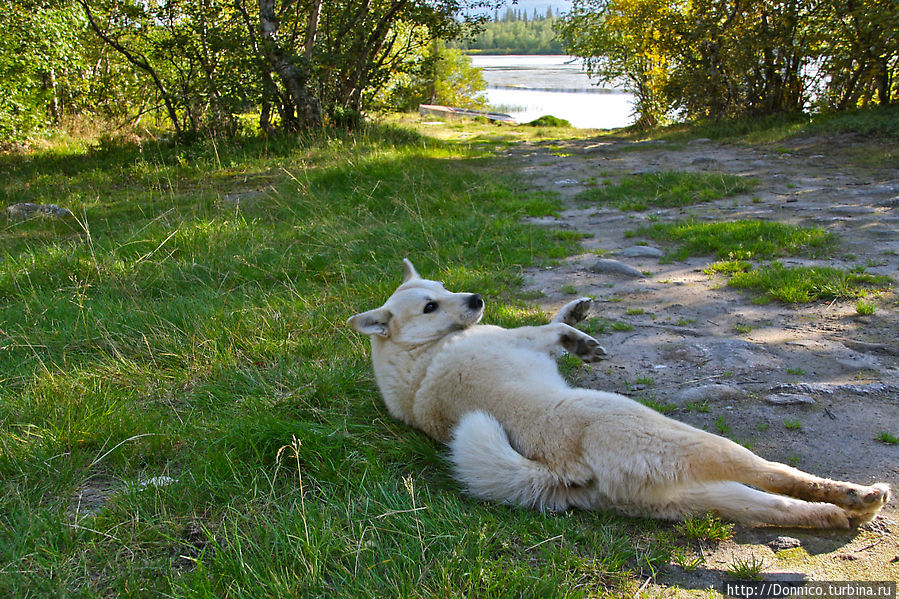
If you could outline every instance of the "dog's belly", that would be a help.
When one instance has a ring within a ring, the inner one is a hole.
[[[516,450],[528,458],[542,462],[572,481],[589,478],[583,459],[581,443],[584,430],[595,417],[590,415],[598,406],[593,406],[585,399],[583,391],[570,388],[560,376],[555,362],[549,355],[524,348],[516,344],[474,337],[448,345],[432,362],[414,400],[414,424],[438,440],[449,441],[453,428],[464,414],[479,410],[491,414],[502,424]]]

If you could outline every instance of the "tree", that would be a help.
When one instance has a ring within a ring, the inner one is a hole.
[[[606,82],[619,83],[636,95],[640,125],[653,125],[672,112],[690,118],[713,118],[804,111],[816,100],[827,106],[842,109],[873,101],[888,105],[899,90],[899,35],[895,26],[899,19],[899,4],[894,0],[679,0],[574,0],[572,12],[560,21],[559,32],[567,51],[584,59],[590,71]]]
[[[899,97],[899,10],[899,4],[894,0],[826,0],[819,18],[829,24],[828,34],[821,39],[821,71],[826,80],[822,103],[829,108],[844,109],[875,102],[887,106]]]
[[[377,96],[376,103],[380,108],[406,111],[415,109],[421,104],[437,104],[474,109],[486,109],[486,100],[480,93],[487,88],[481,70],[471,65],[471,60],[457,49],[446,47],[443,43],[435,42],[422,52],[416,61],[418,68],[415,72],[404,72],[394,77]]]
[[[16,141],[59,120],[67,104],[71,102],[75,93],[70,84],[78,81],[84,64],[80,33],[84,28],[79,14],[66,2],[34,1],[22,2],[6,1],[0,3],[0,19],[5,30],[0,38],[0,139]]]
[[[238,112],[257,110],[262,128],[269,131],[276,120],[287,130],[296,131],[328,124],[354,126],[369,100],[395,73],[414,68],[408,57],[437,38],[455,38],[469,23],[457,18],[463,7],[462,0],[346,0],[330,2],[314,0],[77,0],[96,35],[118,52],[152,84],[177,135],[188,138],[205,129],[233,134]],[[418,30],[414,37],[403,33],[410,28]]]
[[[602,82],[622,88],[634,94],[636,101],[637,127],[653,127],[663,119],[671,104],[664,91],[674,59],[671,50],[673,43],[670,38],[678,15],[677,4],[658,0],[574,0],[571,12],[558,21],[557,31],[566,51],[583,59],[588,73]]]

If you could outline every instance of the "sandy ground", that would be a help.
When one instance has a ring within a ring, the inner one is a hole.
[[[523,174],[529,188],[558,191],[567,207],[557,218],[540,219],[542,224],[591,234],[583,243],[584,252],[554,267],[528,272],[526,290],[544,294],[537,302],[549,313],[579,295],[595,297],[599,315],[629,324],[633,328],[599,336],[610,357],[606,362],[581,369],[575,376],[579,385],[618,392],[669,406],[670,416],[744,443],[761,455],[819,475],[863,483],[886,481],[899,490],[899,446],[874,440],[883,431],[899,436],[899,304],[893,292],[878,296],[874,315],[858,316],[855,301],[838,301],[793,307],[777,303],[755,305],[748,294],[726,286],[726,279],[701,272],[712,257],[664,264],[656,258],[632,257],[618,253],[640,242],[624,234],[650,221],[763,219],[823,228],[838,234],[842,248],[833,261],[784,260],[784,264],[864,265],[867,272],[899,278],[899,170],[865,165],[867,143],[848,136],[796,139],[771,147],[724,145],[701,139],[686,144],[593,140],[520,144],[507,150],[509,163]],[[707,595],[709,586],[719,588],[735,561],[763,560],[765,577],[819,580],[898,580],[899,572],[899,502],[894,498],[880,518],[858,531],[842,533],[776,529],[739,529],[731,542],[693,547],[701,565],[671,566],[642,591],[654,596]],[[747,194],[685,208],[653,209],[639,214],[580,202],[574,198],[593,181],[655,170],[724,172],[755,177],[760,185]],[[625,263],[644,273],[641,277],[597,273],[592,268],[600,256]],[[800,547],[779,550],[768,545],[784,535],[799,540]]]

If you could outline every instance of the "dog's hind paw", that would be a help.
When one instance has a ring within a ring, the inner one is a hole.
[[[583,321],[588,315],[594,303],[593,299],[586,297],[571,301],[560,309],[557,314],[553,317],[552,322],[559,322],[573,326],[579,322]]]

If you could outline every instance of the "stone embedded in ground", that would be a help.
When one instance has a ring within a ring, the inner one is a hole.
[[[647,246],[632,246],[618,251],[615,254],[627,257],[639,257],[660,258],[664,255],[663,251],[653,247]]]
[[[246,202],[256,200],[264,196],[265,192],[261,190],[249,190],[243,191],[229,193],[222,196],[223,201],[230,204],[239,205]]]
[[[568,179],[564,179],[556,181],[555,180],[555,185],[560,186],[576,185],[579,184],[579,181],[575,179],[567,178]]]
[[[847,216],[868,215],[877,211],[873,208],[868,206],[848,205],[839,205],[837,206],[833,206],[828,209],[830,213]]]
[[[73,215],[68,209],[52,204],[17,203],[7,207],[6,211],[9,218],[16,220],[22,220],[38,216],[42,216],[60,218]]]
[[[748,341],[737,339],[703,337],[695,341],[675,344],[662,348],[662,355],[666,360],[688,363],[702,368],[704,372],[717,373],[729,372],[733,374],[753,371],[759,372],[783,369],[783,361],[762,346]]]
[[[765,397],[765,402],[774,405],[808,405],[817,403],[815,399],[808,395],[793,393],[775,393]]]
[[[787,393],[792,392],[813,393],[829,395],[836,393],[849,393],[859,395],[867,395],[892,394],[899,393],[899,385],[884,383],[842,384],[816,383],[786,383],[774,386],[769,391],[774,392]]]
[[[732,385],[722,384],[711,384],[684,389],[679,391],[670,397],[670,401],[679,404],[708,401],[713,402],[739,400],[746,397],[746,393],[740,389]]]
[[[606,259],[599,259],[591,268],[594,272],[602,274],[614,274],[627,276],[637,278],[643,278],[645,275],[638,270],[628,265],[616,260]]]
[[[776,552],[779,551],[801,547],[802,543],[799,539],[786,536],[781,536],[768,543],[769,547]]]
[[[691,165],[696,166],[706,166],[710,167],[719,164],[719,161],[713,158],[709,157],[697,157],[691,161]]]
[[[688,142],[688,145],[695,145],[711,143],[712,140],[709,138],[697,138]]]

